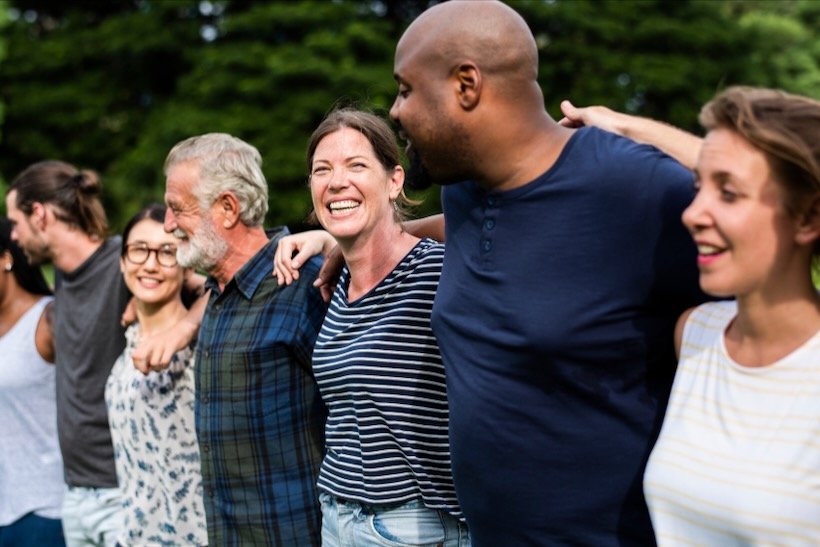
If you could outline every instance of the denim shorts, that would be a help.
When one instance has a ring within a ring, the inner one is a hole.
[[[466,524],[445,512],[428,508],[418,499],[403,504],[383,506],[361,504],[356,502],[344,501],[325,493],[320,493],[322,513],[322,547],[346,547],[354,545],[358,547],[470,547],[470,539]]]
[[[11,524],[0,527],[0,547],[64,547],[65,543],[60,519],[44,518],[33,513],[29,513]]]

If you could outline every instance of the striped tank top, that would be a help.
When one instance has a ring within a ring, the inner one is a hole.
[[[442,510],[461,518],[452,479],[448,437],[448,409],[443,365],[438,347],[430,326],[430,316],[443,262],[444,246],[424,238],[413,248],[387,277],[365,295],[353,302],[348,302],[349,271],[345,268],[339,281],[314,349],[313,368],[323,399],[329,411],[326,429],[327,452],[322,464],[318,481],[319,489],[339,498],[374,505],[397,504],[420,498],[428,508]]]

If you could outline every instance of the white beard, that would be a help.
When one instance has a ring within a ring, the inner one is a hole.
[[[208,272],[212,271],[219,262],[225,255],[228,249],[228,245],[217,233],[211,220],[203,217],[203,222],[199,230],[195,233],[190,235],[178,229],[174,231],[174,235],[181,240],[177,247],[177,261],[183,267]]]

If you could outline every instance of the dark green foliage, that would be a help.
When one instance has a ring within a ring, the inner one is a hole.
[[[615,109],[658,118],[689,129],[696,129],[696,110],[721,87],[742,81],[746,40],[739,32],[726,32],[732,25],[717,2],[643,0],[635,1],[604,0],[599,2],[524,2],[516,5],[529,21],[541,46],[541,69],[540,76],[548,108],[553,115],[559,116],[558,102],[566,97],[578,104],[605,104]]]
[[[385,115],[393,100],[392,63],[395,43],[408,23],[429,5],[428,0],[374,1],[328,0],[292,1],[228,0],[85,0],[0,0],[0,24],[0,73],[0,179],[9,180],[30,162],[56,157],[102,173],[106,203],[114,229],[146,202],[162,200],[164,183],[162,164],[169,148],[184,137],[219,130],[237,135],[260,149],[271,190],[269,224],[301,224],[310,209],[303,152],[309,134],[327,111],[339,104],[364,104]],[[540,77],[548,110],[557,118],[560,99],[570,98],[579,105],[600,104],[664,120],[695,130],[697,109],[720,88],[737,83],[774,86],[816,96],[820,91],[820,2],[793,0],[770,2],[743,0],[592,0],[512,1],[527,20],[539,43],[541,58]],[[422,213],[438,210],[436,190],[429,190]]]

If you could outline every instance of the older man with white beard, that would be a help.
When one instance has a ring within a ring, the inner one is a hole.
[[[171,150],[165,162],[167,215],[164,228],[179,238],[178,259],[181,265],[202,270],[209,275],[206,286],[211,292],[199,333],[196,357],[196,424],[202,460],[203,486],[210,544],[287,545],[319,545],[321,524],[316,481],[324,450],[323,433],[326,412],[311,372],[310,357],[326,308],[318,291],[309,283],[316,275],[306,275],[290,286],[279,286],[269,270],[279,239],[289,231],[283,227],[268,235],[262,227],[269,197],[258,150],[228,134],[212,133],[183,140]],[[305,266],[318,273],[318,261]]]

